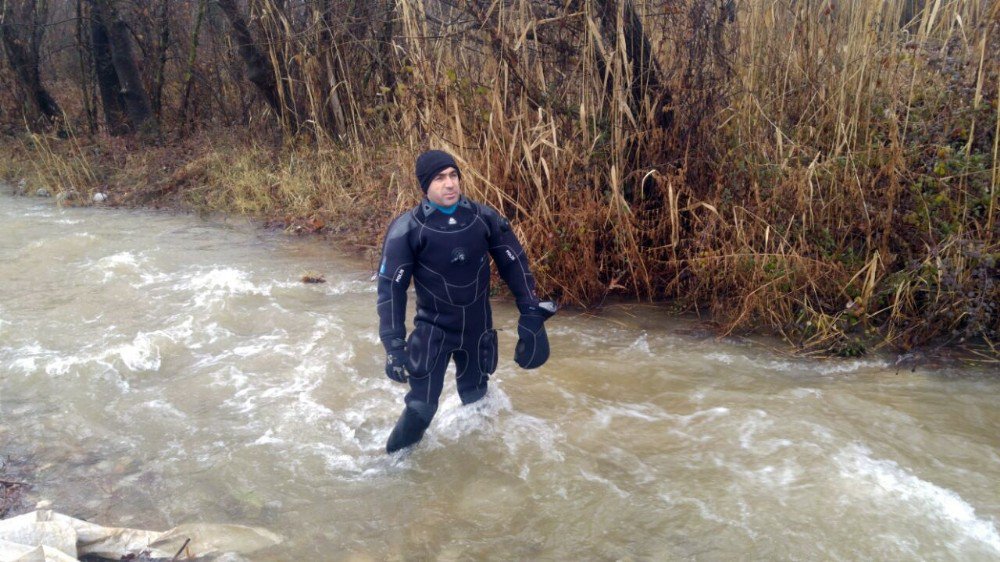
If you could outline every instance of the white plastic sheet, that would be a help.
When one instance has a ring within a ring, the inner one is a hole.
[[[263,529],[234,525],[187,524],[162,532],[125,528],[105,527],[57,513],[48,509],[39,509],[33,512],[0,521],[0,562],[56,562],[75,561],[79,557],[89,554],[116,561],[126,555],[147,552],[151,558],[172,558],[188,542],[178,559],[205,557],[229,552],[244,554],[280,543],[282,537]]]

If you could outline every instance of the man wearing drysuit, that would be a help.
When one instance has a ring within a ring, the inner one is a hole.
[[[553,302],[539,302],[526,256],[508,221],[492,208],[466,199],[460,191],[461,172],[451,154],[433,149],[418,156],[415,174],[426,197],[415,207],[395,219],[387,230],[379,272],[377,309],[380,323],[380,337],[387,354],[385,372],[390,379],[411,386],[405,398],[405,408],[388,440],[386,450],[390,453],[419,442],[435,414],[450,359],[455,361],[457,390],[464,405],[474,402],[486,395],[489,376],[498,365],[497,334],[493,328],[489,295],[491,274],[489,256],[496,262],[500,275],[512,292],[521,315],[518,324],[519,339],[514,358],[522,368],[536,368],[548,359],[549,349],[543,322],[556,311]],[[412,278],[416,290],[416,313],[413,330],[407,339],[405,321],[407,291]]]

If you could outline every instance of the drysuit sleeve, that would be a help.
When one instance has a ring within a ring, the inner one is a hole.
[[[535,281],[529,267],[528,259],[508,220],[492,208],[483,206],[483,215],[489,229],[489,250],[492,257],[497,266],[500,276],[508,286],[513,294],[519,309],[524,310],[529,307],[536,307],[539,301],[535,293]]]
[[[414,253],[410,243],[410,233],[415,225],[410,213],[406,213],[393,221],[386,234],[378,275],[377,294],[377,311],[379,318],[379,336],[387,352],[405,347],[406,330],[405,320],[407,292],[412,276],[414,260]]]

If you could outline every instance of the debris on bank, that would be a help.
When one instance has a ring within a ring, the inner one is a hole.
[[[307,284],[321,284],[326,282],[326,281],[323,275],[318,273],[313,272],[309,272],[304,274],[301,278],[301,282]]]
[[[0,519],[4,519],[9,515],[17,515],[26,512],[30,506],[26,499],[26,492],[29,486],[23,479],[15,464],[10,457],[0,458]]]
[[[6,517],[7,513],[17,512],[19,507],[24,503],[23,496],[25,484],[18,482],[4,479],[0,479],[0,518]]]
[[[207,560],[243,561],[241,555],[282,543],[282,537],[264,529],[235,525],[213,524],[187,524],[162,532],[126,528],[106,527],[64,515],[48,509],[47,502],[42,502],[35,511],[0,521],[0,562],[61,562],[83,560],[140,561]]]

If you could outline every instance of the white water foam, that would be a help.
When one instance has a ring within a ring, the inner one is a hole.
[[[166,340],[175,343],[188,339],[192,334],[193,318],[189,317],[176,326],[163,330],[137,333],[131,342],[101,349],[96,352],[54,357],[45,364],[46,373],[55,376],[68,374],[77,367],[82,367],[92,363],[97,364],[115,373],[120,371],[113,365],[116,358],[131,372],[158,371],[161,365],[160,342]],[[99,348],[101,345],[93,345],[92,348]]]
[[[919,478],[900,466],[895,461],[873,458],[871,452],[867,447],[855,444],[838,453],[834,459],[839,468],[842,477],[849,480],[867,482],[870,486],[870,492],[873,497],[885,501],[896,501],[913,510],[916,514],[930,516],[938,522],[948,524],[959,537],[959,542],[972,540],[987,546],[1000,555],[1000,535],[994,522],[976,516],[975,509],[955,492]]]
[[[600,333],[592,333],[581,330],[579,326],[575,326],[569,323],[560,323],[561,319],[557,316],[547,322],[545,328],[550,339],[554,337],[571,337],[575,347],[579,348],[594,349],[607,349],[611,340],[617,335],[613,329],[606,329]],[[511,329],[517,329],[513,323],[508,327]],[[503,326],[500,328],[506,328],[509,326]]]
[[[582,468],[579,468],[579,472],[583,479],[595,483],[599,484],[609,489],[621,498],[626,498],[630,495],[610,480],[590,472]]]
[[[770,455],[781,449],[793,446],[793,442],[784,438],[766,439],[758,439],[758,434],[766,432],[773,427],[774,421],[768,418],[767,412],[759,409],[749,412],[750,418],[744,421],[739,428],[739,442],[742,449],[762,455]]]
[[[595,411],[594,416],[596,423],[602,428],[608,428],[614,418],[619,417],[637,419],[642,421],[653,422],[669,419],[671,416],[660,408],[651,404],[631,404],[621,403],[616,405],[605,406]]]
[[[730,408],[719,406],[703,410],[699,410],[687,415],[671,414],[670,418],[678,422],[678,424],[685,427],[694,422],[708,422],[730,414]]]
[[[273,429],[269,428],[266,432],[254,441],[253,440],[252,445],[280,445],[285,443],[284,439],[279,438],[275,437]]]
[[[818,365],[810,365],[811,369],[825,375],[850,373],[854,373],[867,370],[879,370],[889,368],[889,363],[883,359],[867,359],[865,360],[835,361],[821,363]]]
[[[249,273],[235,268],[216,268],[203,273],[198,273],[179,285],[176,289],[194,292],[194,305],[200,308],[234,295],[270,295],[271,285],[257,285],[249,280]]]
[[[11,364],[11,369],[21,370],[25,374],[33,373],[37,368],[37,361],[35,357],[25,357],[16,359]]]
[[[718,513],[705,501],[701,499],[693,497],[675,497],[670,491],[659,494],[659,498],[672,507],[679,505],[690,505],[695,507],[700,517],[704,520],[728,526],[739,530],[745,533],[750,539],[757,539],[757,534],[748,523],[749,515],[750,512],[743,501],[739,501],[740,505],[741,520],[730,519]]]
[[[878,370],[888,368],[889,364],[886,360],[881,358],[842,360],[832,359],[825,361],[812,360],[804,361],[764,359],[758,359],[741,354],[737,355],[721,352],[713,352],[705,355],[705,359],[727,365],[740,364],[749,366],[757,371],[763,370],[781,373],[803,373],[827,375],[848,374],[871,370]]]
[[[28,248],[33,249],[37,249],[45,247],[49,245],[57,245],[64,244],[68,242],[87,241],[93,241],[99,238],[95,235],[85,232],[76,232],[62,237],[46,238],[39,239],[31,243]]]
[[[497,425],[499,414],[513,411],[509,396],[494,383],[485,397],[471,406],[463,406],[456,393],[447,393],[439,408],[434,421],[435,446],[441,446],[441,441],[457,441],[470,434],[477,432],[498,433]]]
[[[768,465],[756,470],[750,471],[749,474],[756,482],[774,490],[780,493],[784,493],[791,486],[797,481],[802,473],[802,468],[793,461],[789,459],[784,459],[780,466]]]
[[[155,371],[159,370],[161,363],[161,359],[159,347],[154,342],[153,337],[149,334],[143,333],[139,333],[134,339],[132,343],[121,346],[117,349],[118,354],[127,368],[134,372],[145,371]]]
[[[542,453],[547,461],[560,463],[565,461],[565,456],[557,446],[566,441],[565,433],[546,420],[525,414],[515,413],[508,421],[502,432],[501,436],[513,458],[522,458],[521,450],[527,446],[532,446]]]
[[[165,284],[173,280],[173,276],[171,274],[160,272],[142,271],[139,276],[139,280],[130,284],[132,287],[137,289],[144,288],[154,285],[160,285]],[[153,298],[161,299],[170,295],[149,295]]]
[[[95,262],[94,267],[98,271],[103,274],[103,282],[106,283],[115,277],[119,275],[130,273],[140,273],[142,267],[147,260],[146,256],[138,255],[128,251],[124,251],[100,259]]]
[[[163,399],[154,399],[144,403],[143,407],[151,410],[155,410],[169,415],[175,418],[184,419],[188,417],[185,413],[178,409],[173,405]]]
[[[630,355],[635,352],[639,352],[648,356],[652,356],[652,354],[648,340],[648,334],[644,332],[632,343],[631,343],[625,351],[626,354]]]
[[[9,365],[11,369],[19,369],[26,375],[33,373],[38,369],[38,360],[57,355],[57,353],[44,348],[36,342],[16,349],[10,348],[11,353],[14,358]]]
[[[329,283],[325,284],[323,291],[326,295],[333,296],[356,294],[377,293],[377,285],[369,281],[365,281],[349,279],[347,280],[341,280],[335,283]],[[297,286],[302,283],[290,283],[289,286]]]
[[[703,359],[710,361],[714,361],[722,363],[728,365],[730,365],[736,362],[736,358],[732,355],[719,352],[713,352],[705,355]]]

